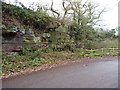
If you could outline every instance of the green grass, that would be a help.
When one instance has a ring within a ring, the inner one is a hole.
[[[80,49],[79,53],[78,51],[73,53],[73,52],[68,51],[54,52],[43,53],[42,51],[38,50],[39,51],[29,52],[27,50],[25,54],[25,51],[23,55],[8,55],[3,53],[2,62],[3,60],[2,67],[3,71],[3,75],[7,75],[12,73],[19,72],[22,70],[24,70],[29,68],[38,67],[36,66],[41,66],[48,63],[53,63],[59,60],[63,61],[68,60],[78,60],[85,57],[92,57],[107,56],[113,56],[118,54],[118,52],[109,51],[105,49],[104,48],[104,52],[103,49],[89,50],[82,50]]]

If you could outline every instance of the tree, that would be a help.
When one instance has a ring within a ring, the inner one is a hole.
[[[62,3],[62,9],[63,9],[62,13],[60,13],[56,10],[53,7],[53,1],[50,8],[51,9],[47,9],[52,12],[54,17],[61,20],[61,24],[62,26],[67,25],[68,25],[69,36],[70,34],[71,38],[74,38],[77,47],[81,47],[84,48],[86,44],[90,42],[90,40],[93,40],[94,38],[94,32],[95,32],[93,27],[98,24],[96,23],[100,21],[100,18],[103,12],[105,12],[105,8],[101,10],[98,10],[98,5],[97,5],[93,3],[88,0],[84,2],[83,0],[63,0]]]
[[[102,10],[98,12],[95,11],[97,11],[96,8],[98,7],[91,2],[87,1],[83,3],[82,4],[82,0],[80,1],[68,1],[70,4],[69,5],[71,8],[72,13],[68,13],[71,14],[73,19],[72,22],[73,20],[72,29],[70,29],[74,31],[74,34],[73,35],[75,36],[76,44],[79,48],[80,47],[84,48],[87,43],[94,39],[94,30],[93,26],[98,24],[96,23],[101,20],[99,20],[99,19],[101,15],[105,10],[105,9]]]

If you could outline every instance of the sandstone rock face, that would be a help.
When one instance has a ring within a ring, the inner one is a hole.
[[[10,52],[11,51],[16,50],[20,50],[20,49],[22,46],[23,39],[23,35],[19,34],[21,33],[13,32],[6,32],[2,34],[2,51]]]
[[[24,40],[25,42],[24,38],[28,38],[30,40],[34,39],[33,38],[33,36],[30,32],[29,34],[20,32],[21,31],[13,32],[9,32],[5,31],[5,33],[3,30],[2,37],[2,51],[7,52],[18,51],[22,48],[23,44]]]

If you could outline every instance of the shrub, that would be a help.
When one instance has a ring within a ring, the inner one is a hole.
[[[35,27],[36,28],[41,28],[39,29],[43,28],[41,29],[45,28],[46,25],[45,25],[47,21],[48,17],[49,18],[48,14],[43,11],[41,12],[43,13],[40,13],[36,11],[30,10],[29,8],[17,6],[12,5],[8,4],[7,4],[3,2],[2,5],[2,12],[6,13],[12,16],[14,16],[21,21],[23,21],[21,22],[25,25],[30,25]]]

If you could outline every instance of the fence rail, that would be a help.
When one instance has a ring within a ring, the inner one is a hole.
[[[85,48],[84,54],[90,54],[103,55],[119,55],[120,53],[120,49],[118,48],[102,48],[100,49],[90,50],[86,50]]]
[[[2,42],[2,48],[3,46],[2,50],[3,49],[2,51],[6,51],[19,50],[25,45],[27,45],[33,47],[37,47],[42,48],[40,47],[44,48],[42,47],[48,47],[48,42],[16,42],[18,43],[14,42]],[[120,49],[118,48],[103,48],[99,49],[95,49],[95,50],[90,49],[92,50],[83,49],[84,52],[89,54],[90,53],[100,53],[98,52],[102,53],[106,53],[104,52],[108,53],[111,52],[116,53],[120,53]]]

